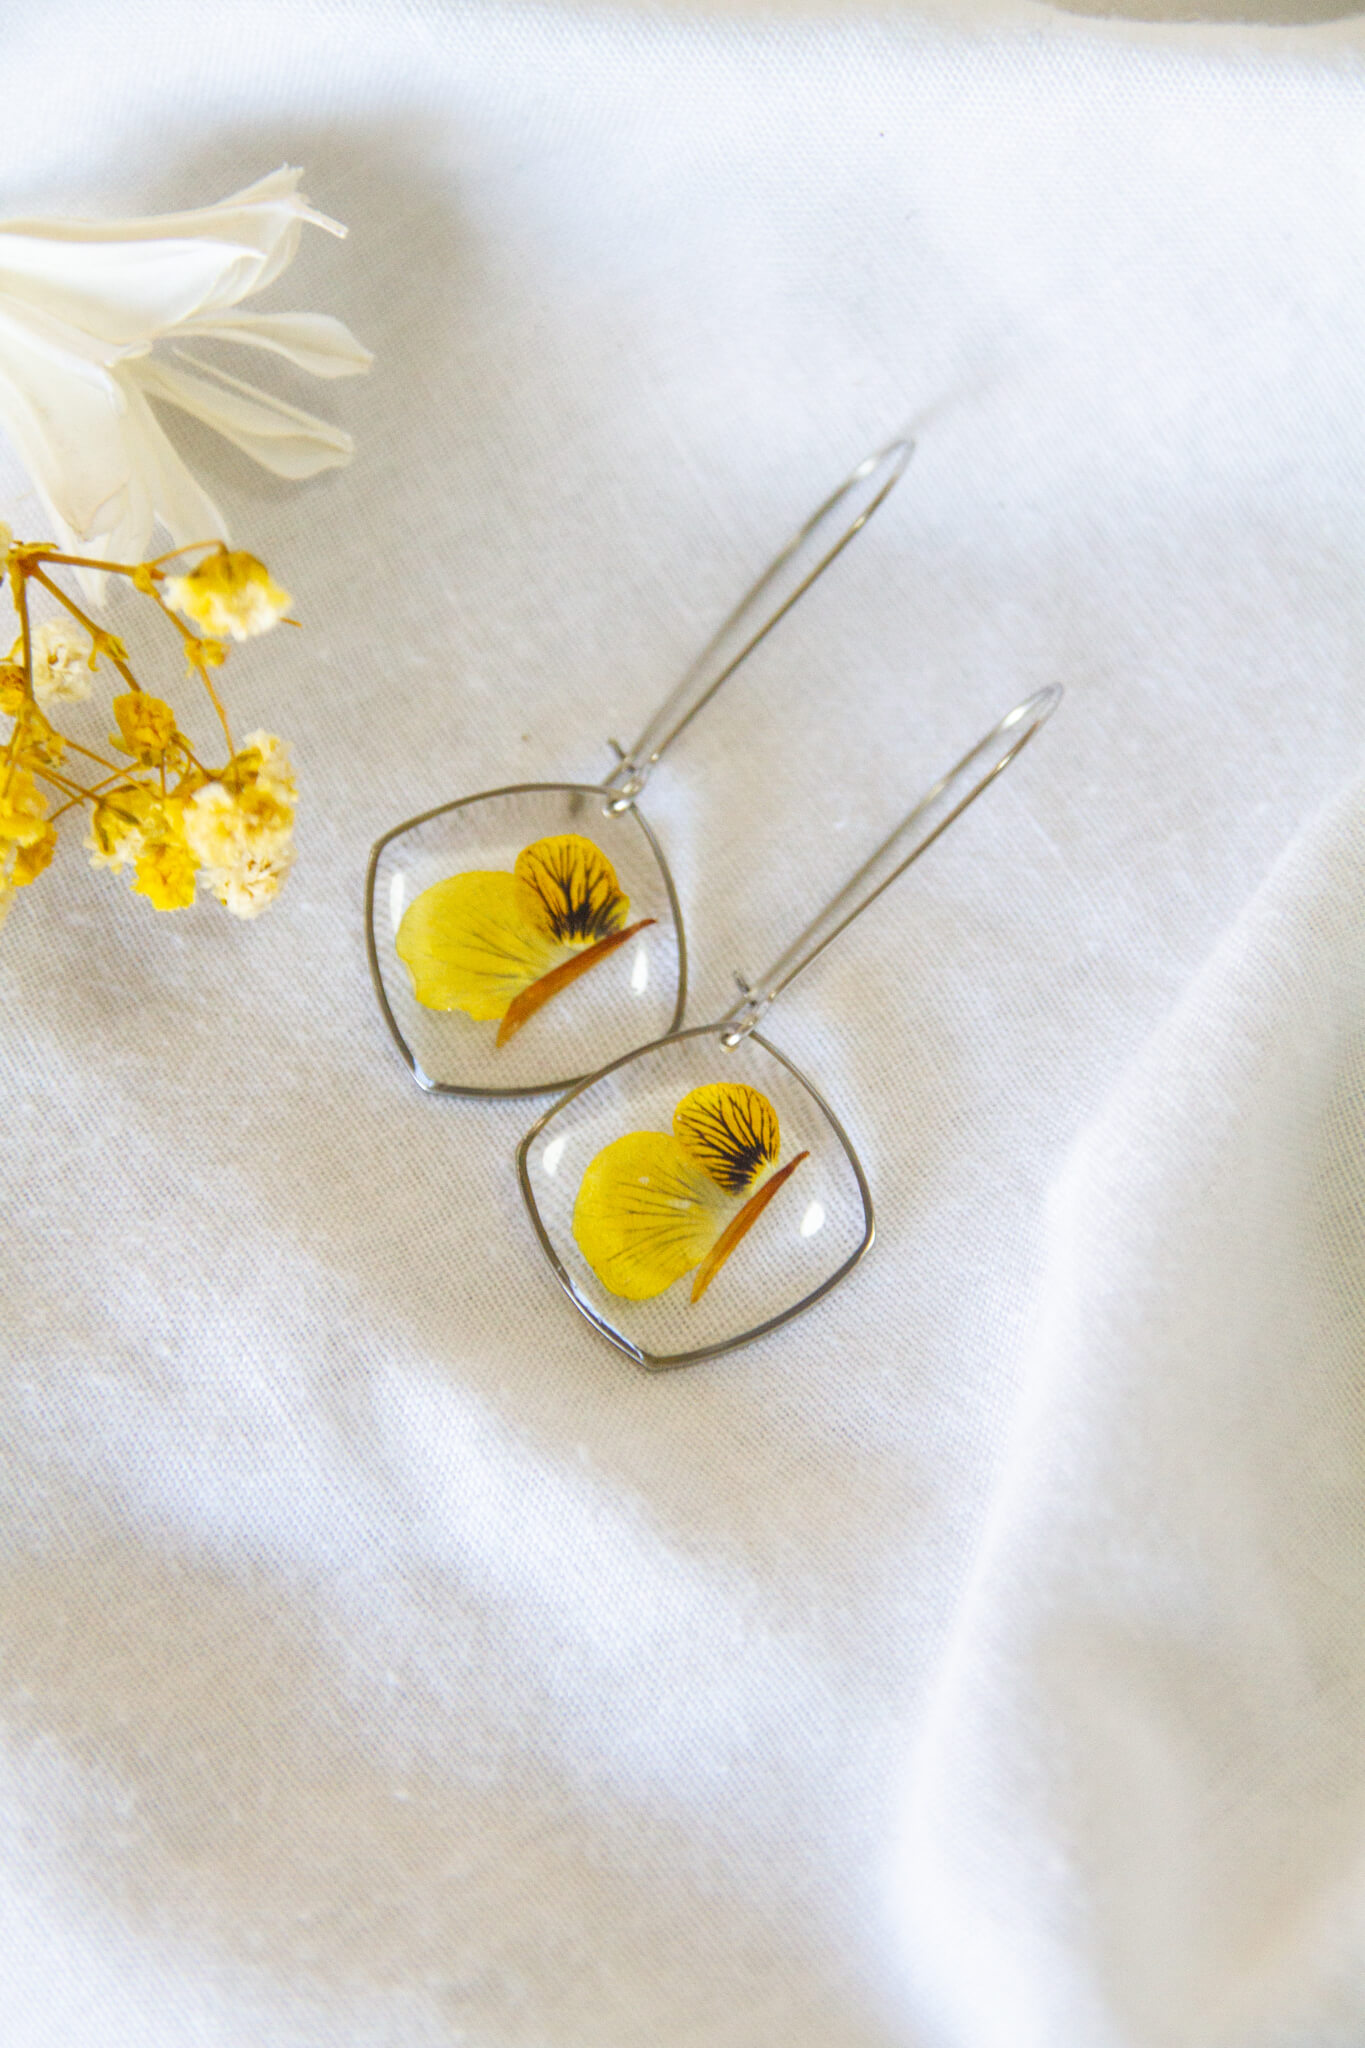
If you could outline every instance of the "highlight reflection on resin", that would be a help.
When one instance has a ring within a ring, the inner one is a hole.
[[[393,944],[410,973],[417,1002],[432,1010],[460,1010],[476,1020],[499,1022],[496,1044],[502,1047],[542,1006],[656,920],[648,917],[627,925],[629,903],[610,860],[593,842],[574,833],[539,839],[519,852],[512,870],[458,872],[424,889],[404,912]]]
[[[597,1154],[584,1172],[573,1214],[573,1235],[589,1266],[610,1293],[636,1302],[654,1298],[692,1272],[691,1302],[696,1303],[787,1180],[809,1154],[806,1150],[779,1169],[780,1129],[771,1100],[748,1084],[716,1083],[695,1088],[676,1106],[671,1133],[638,1130],[616,1139]]]

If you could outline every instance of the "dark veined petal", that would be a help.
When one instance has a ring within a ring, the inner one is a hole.
[[[616,1296],[638,1301],[657,1296],[703,1261],[721,1235],[731,1208],[712,1181],[696,1167],[672,1136],[659,1132],[635,1132],[615,1140],[596,1155],[585,1171],[574,1208],[573,1232],[583,1256],[602,1284]]]
[[[686,1153],[726,1192],[737,1197],[745,1193],[765,1167],[775,1165],[780,1155],[779,1117],[770,1101],[761,1092],[743,1083],[707,1084],[687,1094],[674,1113],[674,1134]]]
[[[436,1010],[461,1010],[477,1020],[503,1019],[514,998],[564,957],[564,951],[542,924],[527,921],[523,887],[507,871],[474,871],[449,877],[423,890],[405,910],[395,940],[396,951],[410,971],[417,1001]]]
[[[575,946],[592,944],[625,925],[630,899],[621,892],[613,865],[592,842],[574,833],[543,838],[524,849],[515,862],[515,874],[523,889],[524,915],[563,944]]]

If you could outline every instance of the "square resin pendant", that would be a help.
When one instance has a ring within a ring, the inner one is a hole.
[[[852,1270],[872,1242],[874,1223],[870,1191],[851,1141],[822,1096],[776,1049],[753,1031],[737,1040],[723,1023],[693,1029],[636,1050],[573,1089],[534,1124],[517,1152],[520,1184],[539,1242],[569,1300],[600,1333],[644,1368],[661,1369],[687,1365],[758,1338],[812,1306]]]
[[[1016,706],[939,779],[753,985],[741,981],[742,999],[727,1016],[627,1053],[548,1108],[519,1145],[517,1164],[522,1192],[542,1249],[570,1301],[603,1336],[643,1367],[659,1369],[688,1365],[754,1340],[809,1308],[850,1272],[872,1243],[874,1220],[868,1183],[848,1135],[815,1087],[755,1028],[779,995],[1000,776],[1056,708],[1062,690],[1053,684]]]
[[[533,783],[482,793],[440,807],[396,827],[377,842],[371,856],[366,891],[367,942],[375,993],[398,1046],[419,1085],[431,1092],[494,1097],[563,1091],[619,1055],[678,1028],[686,1002],[686,947],[675,890],[661,849],[640,811],[607,787]]]
[[[895,486],[912,454],[912,443],[899,438],[864,461],[812,514],[757,579],[670,692],[628,754],[612,742],[618,762],[603,786],[528,783],[477,794],[430,810],[387,833],[372,849],[366,891],[367,944],[375,995],[414,1079],[429,1092],[488,1098],[561,1092],[629,1051],[679,1029],[686,1009],[686,952],[677,895],[661,850],[636,802],[662,755],[862,528]]]

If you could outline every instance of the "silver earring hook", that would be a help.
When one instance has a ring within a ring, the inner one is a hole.
[[[898,439],[866,458],[814,512],[771,562],[699,654],[628,752],[610,741],[618,761],[603,786],[615,792],[609,808],[619,812],[631,807],[663,753],[866,524],[902,476],[915,449],[912,439]],[[855,515],[844,526],[837,523],[852,507]],[[821,550],[813,564],[807,567],[811,552]],[[738,652],[726,653],[738,637]]]
[[[733,1049],[752,1031],[778,995],[935,842],[984,790],[1006,769],[1054,711],[1064,692],[1059,684],[1042,689],[1012,709],[937,782],[762,976],[752,986],[737,976],[742,999],[723,1019],[722,1044]]]

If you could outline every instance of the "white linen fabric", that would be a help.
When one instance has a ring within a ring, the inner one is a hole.
[[[1137,25],[1018,5],[790,14],[246,0],[218,16],[169,0],[68,3],[6,22],[5,212],[125,215],[212,201],[286,160],[352,239],[306,246],[272,301],[336,312],[377,357],[331,407],[359,447],[354,467],[299,488],[273,482],[188,430],[179,441],[306,622],[236,653],[225,677],[237,722],[286,735],[302,781],[299,866],[266,919],[157,915],[68,846],[7,922],[0,953],[6,1178],[0,1522],[0,2042],[7,2048],[445,2048],[1003,2048],[1348,2048],[1365,2034],[1365,1652],[1361,1651],[1365,1153],[1365,697],[1358,672],[1365,459],[1361,28]],[[510,1166],[529,1108],[429,1100],[411,1086],[372,1004],[359,913],[368,844],[403,815],[499,782],[599,774],[771,548],[863,452],[909,425],[920,452],[879,518],[669,755],[648,796],[687,905],[698,1020],[716,1013],[939,770],[1018,697],[1061,679],[1065,704],[1006,779],[777,1006],[770,1036],[823,1086],[857,1142],[878,1200],[879,1242],[853,1278],[788,1330],[692,1372],[641,1376],[572,1314],[537,1254]],[[0,515],[26,532],[34,495],[9,461]]]

